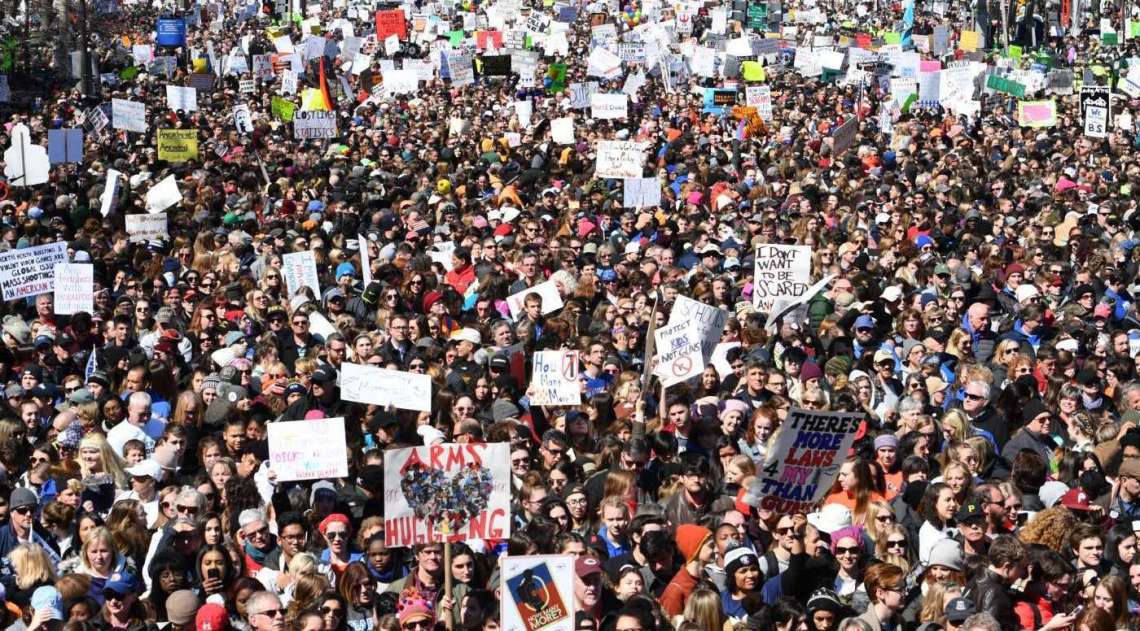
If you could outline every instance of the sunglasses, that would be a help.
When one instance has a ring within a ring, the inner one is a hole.
[[[338,540],[347,538],[347,533],[343,531],[328,531],[325,538]]]
[[[887,540],[887,548],[905,548],[907,544],[906,539],[898,539],[896,540]]]
[[[849,554],[854,555],[858,555],[860,550],[857,546],[853,546],[849,547],[836,547],[836,555],[844,555]]]
[[[106,601],[114,601],[121,602],[126,599],[126,594],[120,594],[113,590],[108,589],[103,591],[103,596]]]
[[[15,513],[22,515],[27,515],[33,512],[33,508],[30,506],[23,506],[12,509]]]
[[[320,613],[323,615],[334,615],[339,616],[343,615],[343,609],[339,608],[327,607],[320,607]]]

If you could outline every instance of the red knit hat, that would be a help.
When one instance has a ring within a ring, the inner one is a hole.
[[[676,539],[677,546],[684,556],[686,564],[693,561],[698,555],[706,540],[710,539],[713,534],[710,530],[704,527],[693,524],[683,524],[677,528]]]

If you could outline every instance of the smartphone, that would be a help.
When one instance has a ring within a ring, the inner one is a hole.
[[[1082,614],[1084,610],[1084,605],[1079,605],[1072,610],[1069,615],[1076,617]]]
[[[220,573],[220,569],[216,568],[212,568],[207,570],[206,576],[210,579],[221,579]]]
[[[1028,522],[1029,518],[1029,513],[1024,511],[1018,511],[1017,518],[1016,522],[1018,527],[1024,526]]]

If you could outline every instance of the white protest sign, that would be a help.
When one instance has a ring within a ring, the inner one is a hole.
[[[297,93],[298,79],[297,74],[290,70],[286,70],[282,73],[280,93],[282,95],[293,95]]]
[[[178,187],[175,176],[171,174],[156,184],[151,187],[146,196],[146,206],[149,213],[159,213],[176,204],[182,200],[182,195]]]
[[[531,405],[543,406],[576,405],[581,404],[581,388],[578,376],[578,351],[554,350],[552,351],[538,351],[533,354],[533,369],[532,382],[533,394],[530,399]]]
[[[442,443],[384,451],[384,534],[386,547],[409,547],[421,543],[478,539],[504,540],[510,537],[511,509],[510,443]]]
[[[197,102],[197,90],[192,87],[188,87],[172,85],[166,85],[166,94],[168,106],[172,111],[197,111],[198,107]]]
[[[575,144],[573,119],[569,117],[564,117],[551,120],[551,134],[554,142],[561,145],[570,145]]]
[[[599,178],[633,178],[642,176],[645,157],[644,153],[647,143],[623,141],[606,141],[602,140],[597,142],[595,176]]]
[[[370,265],[368,241],[364,236],[358,234],[358,243],[361,260],[361,268],[363,285],[366,287],[371,284],[372,280]]]
[[[757,500],[759,509],[781,514],[809,513],[829,493],[850,448],[864,413],[813,411],[792,408],[781,426],[776,445],[768,451],[764,467],[757,472],[758,478],[746,493]]]
[[[541,555],[537,556],[502,556],[500,565],[502,599],[500,617],[505,629],[555,631],[575,631],[574,577],[575,557],[568,555]]]
[[[29,128],[21,122],[11,127],[11,140],[9,148],[4,152],[5,167],[4,172],[10,186],[33,186],[46,183],[49,177],[50,161],[47,151],[44,147],[32,143]]]
[[[541,312],[544,316],[562,308],[563,302],[554,281],[548,280],[529,288],[508,296],[507,301],[513,319],[517,321],[525,314],[525,296],[536,293],[542,299]]]
[[[102,216],[107,217],[112,208],[117,194],[119,183],[122,173],[114,169],[108,168],[106,175],[106,180],[104,188],[100,196],[100,211]]]
[[[0,286],[3,300],[8,301],[54,291],[54,268],[57,263],[67,263],[67,242],[57,242],[45,245],[10,250],[0,253]]]
[[[757,108],[757,112],[761,119],[769,123],[772,121],[772,107],[771,90],[770,86],[765,85],[761,86],[746,86],[746,105]]]
[[[59,315],[70,315],[80,312],[84,312],[89,314],[94,312],[93,296],[93,264],[84,264],[58,263],[53,267],[54,283],[54,312]]]
[[[252,133],[254,128],[250,109],[247,104],[242,103],[234,106],[233,112],[234,116],[235,127],[239,134],[244,134]]]
[[[654,331],[657,353],[657,362],[653,372],[658,376],[664,386],[668,387],[685,381],[700,374],[704,369],[704,360],[702,352],[702,340],[696,321],[688,320],[658,328]]]
[[[112,124],[114,128],[130,132],[143,133],[147,131],[146,107],[144,103],[120,99],[112,99]]]
[[[299,139],[328,139],[337,137],[337,126],[336,113],[329,111],[296,111],[293,119],[294,131],[294,138]]]
[[[429,375],[380,368],[368,365],[342,362],[340,376],[341,398],[346,401],[350,401],[381,406],[391,406],[401,409],[430,412],[432,408],[432,383]]]
[[[591,112],[593,118],[601,120],[613,120],[626,118],[628,115],[628,96],[623,93],[595,93],[590,96]]]
[[[152,240],[164,240],[168,238],[168,215],[164,213],[155,213],[153,214],[130,214],[125,216],[125,228],[131,242],[144,242]]]
[[[755,259],[752,303],[758,312],[767,313],[780,307],[782,303],[792,301],[804,294],[810,285],[811,265],[811,247],[774,244],[763,244],[757,248]]]
[[[316,265],[315,253],[309,249],[299,252],[286,253],[282,257],[282,264],[288,293],[291,298],[303,287],[309,287],[318,300],[321,296]]]
[[[403,94],[414,94],[418,91],[419,83],[418,73],[414,70],[393,70],[383,74],[383,84],[385,92],[390,95]]]
[[[678,295],[675,299],[668,323],[670,325],[691,321],[696,322],[702,345],[702,355],[707,363],[720,340],[726,323],[730,314],[723,309],[710,306],[682,295]]]
[[[321,313],[317,311],[312,311],[309,315],[309,319],[310,323],[309,328],[310,332],[323,338],[327,339],[328,336],[338,331],[334,325]],[[339,373],[338,375],[338,386],[339,384]]]
[[[270,463],[278,481],[314,480],[332,478],[343,478],[348,476],[348,452],[346,443],[344,417],[273,422],[267,425],[267,434]]]
[[[515,101],[514,104],[514,108],[519,120],[519,124],[524,130],[531,126],[533,111],[533,102],[529,100]]]
[[[661,188],[659,178],[655,176],[644,178],[626,178],[623,182],[623,207],[630,208],[649,208],[661,205]]]

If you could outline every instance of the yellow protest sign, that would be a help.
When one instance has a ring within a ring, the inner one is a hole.
[[[979,45],[979,33],[976,31],[967,31],[965,30],[960,33],[959,49],[966,52],[972,52],[976,51]]]
[[[198,158],[199,152],[198,145],[197,130],[191,129],[187,130],[175,129],[160,129],[157,136],[158,152],[159,159],[171,162],[183,162]]]
[[[192,71],[195,73],[206,73],[208,69],[208,60],[204,58],[197,58],[192,60]]]
[[[314,88],[310,88],[302,90],[301,111],[328,111],[328,107],[326,107],[321,91]]]
[[[762,82],[766,80],[766,72],[763,66],[758,61],[743,61],[741,68],[742,76],[746,81],[753,82]]]

